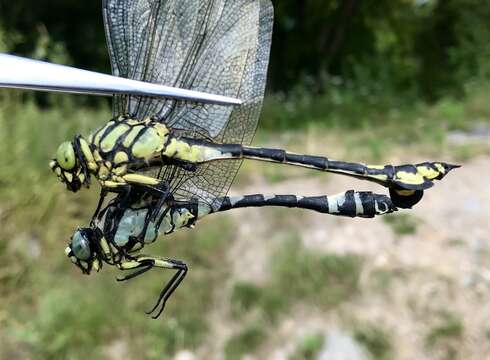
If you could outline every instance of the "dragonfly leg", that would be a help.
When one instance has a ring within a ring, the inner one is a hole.
[[[120,282],[129,280],[145,273],[150,270],[154,267],[154,265],[152,261],[148,260],[149,261],[143,261],[129,262],[123,263],[121,264],[121,268],[122,270],[137,269],[137,270],[128,275],[125,276],[120,278],[116,278],[117,281]]]
[[[160,210],[166,201],[170,193],[170,187],[165,183],[166,184],[162,184],[164,188],[163,191],[164,191],[158,202],[156,206],[153,207],[151,215],[149,218],[150,221],[155,222],[157,219],[158,214]]]
[[[160,309],[151,317],[156,320],[161,314],[164,310],[167,301],[183,280],[187,274],[188,268],[186,264],[178,260],[166,260],[167,263],[171,264],[171,268],[178,270],[175,274],[162,290],[156,303],[154,307],[150,311],[146,312],[149,315],[156,311],[160,306]]]
[[[178,260],[158,258],[142,255],[121,263],[118,267],[122,270],[137,270],[132,273],[122,278],[116,279],[119,281],[125,281],[143,274],[155,267],[168,269],[178,270],[161,291],[158,299],[154,307],[146,313],[150,315],[156,311],[152,318],[157,319],[164,310],[167,301],[186,276],[188,269],[186,264]]]
[[[169,193],[168,188],[168,182],[164,181],[151,177],[146,176],[138,174],[128,174],[123,177],[124,182],[126,180],[127,185],[136,186],[153,194],[160,196],[165,195]]]
[[[99,215],[101,208],[106,196],[107,196],[107,192],[106,190],[102,188],[99,199],[98,204],[94,213],[91,219],[91,223],[90,221],[91,226],[95,226],[94,221],[94,219],[98,218],[98,220],[100,220]]]

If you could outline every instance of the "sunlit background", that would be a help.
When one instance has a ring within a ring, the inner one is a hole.
[[[490,355],[490,188],[488,184],[490,173],[490,3],[479,0],[278,0],[267,96],[254,145],[285,147],[293,151],[318,154],[343,160],[397,164],[427,160],[442,160],[464,165],[435,186],[413,210],[371,220],[340,219],[298,210],[272,209],[239,210],[205,219],[196,227],[157,241],[146,252],[183,260],[191,267],[188,277],[169,302],[163,317],[155,321],[145,315],[171,273],[156,270],[124,284],[114,282],[118,271],[107,266],[99,273],[87,278],[66,259],[64,249],[75,227],[87,225],[98,197],[98,188],[69,194],[49,171],[48,163],[60,142],[88,132],[111,118],[109,100],[85,96],[42,94],[24,91],[0,90],[0,359],[285,359],[482,359]],[[0,0],[0,51],[109,73],[99,1],[48,0]],[[384,192],[382,188],[351,179],[279,166],[246,162],[232,190],[232,194],[264,193],[326,195],[352,189]]]

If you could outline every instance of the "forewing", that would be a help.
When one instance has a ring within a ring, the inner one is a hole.
[[[154,116],[171,128],[180,130],[188,136],[200,137],[219,142],[250,144],[255,132],[260,113],[265,86],[271,39],[273,19],[273,8],[269,0],[175,0],[171,1],[155,0],[104,0],[103,9],[109,50],[114,74],[134,79],[239,98],[244,104],[237,107],[183,102],[174,100],[128,96],[117,96],[115,100],[115,114],[128,113],[137,118]],[[183,196],[194,195],[208,201],[226,193],[240,165],[236,160],[199,166],[197,172],[179,171],[179,186],[174,190]]]

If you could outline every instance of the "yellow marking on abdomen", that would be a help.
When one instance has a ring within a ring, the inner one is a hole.
[[[440,175],[441,174],[437,171],[431,168],[424,166],[418,166],[417,169],[418,173],[425,177],[426,178],[431,180],[434,179]]]
[[[377,170],[384,170],[385,166],[383,165],[368,165],[366,166],[370,169]]]
[[[386,181],[388,180],[388,176],[384,174],[379,174],[377,175],[367,175],[371,178],[372,178],[382,181]]]
[[[415,190],[395,190],[396,193],[401,196],[412,196],[415,192]]]
[[[406,184],[415,185],[420,185],[424,183],[425,182],[423,176],[419,174],[415,174],[408,172],[404,171],[400,171],[395,174],[395,179],[402,182]]]
[[[440,174],[443,174],[443,176],[446,172],[446,170],[443,165],[439,163],[435,163],[434,166],[439,170]]]
[[[233,156],[227,153],[225,154],[214,148],[201,145],[190,145],[186,142],[173,138],[167,146],[165,150],[161,155],[171,158],[176,158],[181,160],[190,162],[197,163],[219,159],[229,158]]]

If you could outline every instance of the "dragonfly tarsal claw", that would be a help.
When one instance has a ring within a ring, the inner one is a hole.
[[[169,260],[169,261],[177,271],[171,279],[162,290],[156,303],[152,309],[146,312],[147,315],[152,315],[160,306],[160,308],[151,318],[156,319],[163,313],[167,301],[183,280],[187,273],[188,269],[185,263],[177,260]]]

